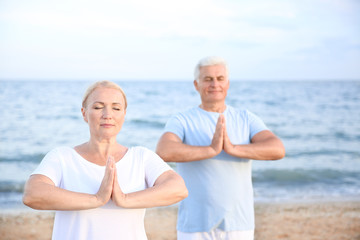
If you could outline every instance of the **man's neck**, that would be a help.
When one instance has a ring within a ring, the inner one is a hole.
[[[206,104],[202,103],[199,107],[204,110],[210,112],[215,112],[222,113],[224,112],[226,108],[226,104],[223,102],[221,103],[214,103],[208,104],[208,103]]]

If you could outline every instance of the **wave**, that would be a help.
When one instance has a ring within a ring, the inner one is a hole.
[[[0,193],[7,193],[11,192],[22,193],[24,189],[25,182],[21,182],[5,181],[0,181]]]
[[[58,120],[81,120],[82,118],[80,114],[75,114],[73,115],[40,115],[36,116],[36,119],[39,120],[49,120],[47,121],[53,120],[51,121]]]
[[[130,119],[130,124],[133,124],[140,127],[147,127],[162,128],[160,129],[164,128],[165,124],[161,122],[157,121],[146,120],[142,119],[132,119],[131,121]]]
[[[291,170],[279,169],[272,169],[268,170],[254,171],[253,174],[253,181],[254,185],[270,185],[276,188],[283,187],[288,187],[292,186],[294,187],[307,186],[313,184],[319,184],[331,186],[343,185],[354,186],[360,186],[360,179],[358,176],[358,172],[342,171],[328,169],[322,170],[317,170],[295,169]],[[0,192],[22,192],[24,185],[24,181],[0,181]]]
[[[307,141],[311,140],[322,141],[329,141],[329,139],[335,139],[339,141],[350,142],[355,141],[359,141],[360,139],[360,135],[359,135],[355,133],[349,133],[341,132],[337,131],[339,132],[321,134],[321,133],[292,133],[277,132],[277,134],[281,139],[286,140],[291,140],[295,139],[301,141]],[[281,126],[279,125],[281,124],[275,125],[277,124],[268,124],[270,128],[271,129],[275,129]]]
[[[325,150],[310,151],[294,152],[296,151],[286,153],[286,157],[298,158],[299,157],[307,157],[326,156],[332,156],[336,155],[341,156],[338,154],[344,155],[348,155],[356,157],[360,157],[360,153],[356,151],[337,150],[335,149],[323,149]]]
[[[38,154],[26,155],[22,155],[14,157],[0,157],[0,162],[7,162],[14,163],[16,162],[18,164],[22,162],[27,162],[38,163],[44,158],[45,154],[45,153],[43,154]]]
[[[260,184],[285,185],[290,186],[303,185],[307,185],[315,183],[327,184],[332,185],[341,185],[345,184],[354,185],[354,184],[359,185],[360,183],[359,172],[342,171],[330,169],[319,169],[315,170],[311,169],[291,169],[293,170],[285,169],[271,169],[269,170],[262,170],[253,172],[253,180],[254,184]]]

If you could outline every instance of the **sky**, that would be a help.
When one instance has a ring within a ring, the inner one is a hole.
[[[227,61],[231,80],[347,80],[360,79],[360,1],[356,0],[225,0],[183,0],[179,1],[157,0],[101,0],[66,0],[62,1],[18,0],[0,0],[0,80],[26,79],[41,80],[193,80],[193,70],[198,60],[206,56],[221,56]]]

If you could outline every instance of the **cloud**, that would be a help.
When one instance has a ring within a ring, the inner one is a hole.
[[[360,38],[359,27],[359,3],[353,0],[341,1],[337,0],[271,1],[260,0],[250,1],[238,1],[230,0],[224,1],[204,0],[194,1],[186,0],[177,2],[161,0],[147,1],[143,0],[127,1],[85,1],[81,0],[54,2],[32,0],[34,1],[2,1],[0,9],[0,29],[4,34],[0,41],[0,78],[33,76],[34,77],[85,77],[117,76],[143,78],[186,78],[196,61],[205,55],[223,55],[236,69],[233,74],[238,77],[258,78],[269,77],[257,71],[264,64],[279,65],[298,64],[300,60],[305,66],[307,60],[314,59],[331,58],[333,62],[326,66],[333,66],[336,59],[342,59],[353,67],[353,62],[357,57]],[[289,72],[287,77],[305,76],[303,69],[296,70],[296,66],[291,66],[293,73]],[[329,46],[342,50],[326,52]],[[310,70],[306,76],[312,76]],[[144,70],[139,72],[139,65]],[[352,77],[360,75],[356,72]]]

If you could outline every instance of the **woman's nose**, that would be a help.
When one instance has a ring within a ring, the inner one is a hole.
[[[104,108],[103,113],[103,117],[104,119],[108,119],[112,118],[112,113],[111,109]]]

